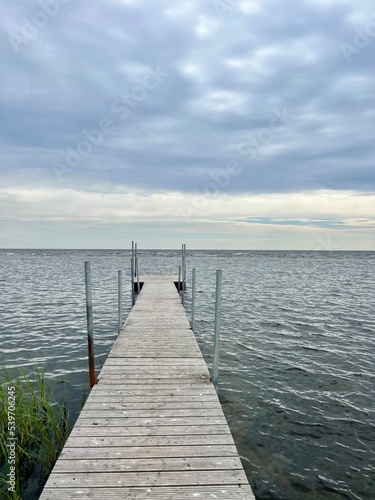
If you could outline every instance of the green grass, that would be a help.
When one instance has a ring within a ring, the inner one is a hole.
[[[43,484],[48,477],[69,434],[67,400],[65,391],[64,402],[60,405],[53,399],[49,385],[45,380],[44,374],[36,367],[34,371],[34,376],[28,376],[21,370],[11,372],[3,368],[0,372],[0,448],[1,456],[0,469],[0,498],[16,500],[23,498],[31,478],[37,477],[39,483]],[[8,474],[11,473],[12,461],[10,455],[9,443],[15,443],[15,483],[14,492],[9,490]],[[13,409],[11,405],[14,400],[14,412],[7,411]],[[14,441],[11,434],[14,425]]]

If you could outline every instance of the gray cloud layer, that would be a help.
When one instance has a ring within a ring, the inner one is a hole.
[[[88,3],[82,0],[30,2],[26,0],[0,7],[1,25],[1,74],[0,177],[5,184],[21,183],[91,187],[101,185],[109,189],[120,185],[188,191],[202,189],[213,169],[222,169],[231,158],[241,163],[242,171],[225,189],[230,192],[281,192],[323,188],[375,190],[373,129],[375,76],[372,67],[375,45],[375,14],[370,1],[352,2],[274,1],[258,2],[235,1],[209,2],[125,2],[113,0]],[[81,144],[92,129],[100,129],[105,119],[102,135],[91,136],[92,148]],[[60,164],[60,181],[51,166]],[[67,154],[67,147],[78,153],[81,159]],[[160,76],[147,78],[150,68]]]
[[[375,150],[373,138],[375,79],[373,68],[375,45],[375,11],[371,1],[321,0],[207,0],[167,1],[147,0],[19,0],[0,4],[0,115],[0,246],[83,246],[124,245],[121,234],[140,232],[145,246],[172,246],[188,233],[192,246],[230,248],[372,249],[374,244]]]

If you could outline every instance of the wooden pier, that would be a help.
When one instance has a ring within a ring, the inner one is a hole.
[[[98,499],[202,499],[255,499],[248,482],[206,365],[180,300],[172,277],[151,276],[140,278],[144,283],[142,290],[100,373],[99,379],[90,394],[40,497],[41,500]]]

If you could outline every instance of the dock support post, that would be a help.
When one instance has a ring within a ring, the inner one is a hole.
[[[186,277],[186,244],[182,244],[182,289],[182,304],[184,305],[185,292],[186,286],[185,287]]]
[[[180,265],[179,267],[178,282],[178,293],[180,294],[182,288],[181,285],[181,269],[182,269]]]
[[[184,244],[182,244],[182,253],[181,272],[181,301],[184,306],[184,304],[184,266]]]
[[[135,243],[135,275],[137,278],[137,294],[141,293],[140,292],[140,282],[139,275],[138,260],[137,247],[137,243]]]
[[[135,243],[134,252],[134,277],[137,277],[137,259],[138,261],[137,252],[137,243]]]
[[[187,269],[186,268],[186,244],[184,244],[184,266],[183,281],[185,285],[186,283],[186,273]]]
[[[214,341],[213,369],[212,383],[213,382],[216,392],[218,392],[218,376],[219,354],[219,348],[220,326],[221,297],[222,271],[217,269],[216,276],[216,288],[215,311],[215,318]]]
[[[132,256],[131,261],[131,290],[132,302],[132,306],[134,306],[135,302],[134,285],[134,261]]]
[[[122,328],[122,316],[123,318],[122,309],[122,272],[120,269],[118,272],[118,330],[119,334]]]
[[[87,327],[88,339],[88,351],[89,371],[89,375],[90,389],[96,384],[95,363],[94,350],[93,327],[92,295],[91,271],[90,262],[85,260],[85,276],[86,298]]]
[[[136,266],[137,282],[137,292],[139,295],[140,291],[140,283],[139,272],[138,261],[138,257],[136,260]]]
[[[192,296],[191,315],[191,327],[194,332],[195,329],[195,309],[196,289],[196,270],[197,269],[193,268],[192,273]]]

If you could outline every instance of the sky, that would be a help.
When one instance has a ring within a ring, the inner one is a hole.
[[[0,248],[128,248],[134,239],[140,248],[179,248],[182,242],[195,249],[375,250],[375,71],[375,8],[372,0],[178,0],[95,0],[19,0],[0,3]]]

